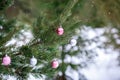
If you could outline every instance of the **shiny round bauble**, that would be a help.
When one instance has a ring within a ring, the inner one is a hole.
[[[75,39],[71,39],[70,41],[70,45],[73,46],[75,46],[77,44],[77,40]]]
[[[6,66],[9,65],[10,65],[11,61],[11,58],[7,55],[5,55],[2,60],[2,64]]]
[[[59,64],[60,63],[56,60],[53,60],[51,64],[52,68],[56,69],[57,67],[58,69]]]
[[[58,35],[63,35],[64,31],[65,30],[61,27],[58,27],[56,31]]]
[[[37,59],[33,56],[30,60],[30,64],[31,66],[35,66],[37,63]]]

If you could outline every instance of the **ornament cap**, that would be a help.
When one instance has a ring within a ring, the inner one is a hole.
[[[5,54],[5,57],[9,55]]]
[[[62,28],[62,25],[58,26],[61,28]]]

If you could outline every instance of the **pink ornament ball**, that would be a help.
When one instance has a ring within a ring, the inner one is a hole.
[[[51,64],[52,65],[52,69],[53,67],[54,69],[58,67],[59,66],[59,62],[57,60],[53,60]]]
[[[64,31],[65,30],[61,27],[59,27],[59,29],[58,27],[56,31],[58,35],[63,35]]]
[[[6,66],[9,65],[10,65],[11,61],[11,58],[10,57],[6,55],[7,56],[3,57],[2,62],[2,64]]]

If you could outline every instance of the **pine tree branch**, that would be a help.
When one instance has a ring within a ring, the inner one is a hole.
[[[69,2],[68,3],[63,11],[62,15],[61,13],[59,20],[60,18],[60,24],[63,24],[66,20],[72,13],[71,12],[72,9],[79,0],[69,0]]]
[[[33,41],[26,45],[27,46],[30,48],[31,47],[38,45],[42,43],[40,40],[34,41],[33,39]],[[24,54],[20,51],[15,54],[13,55],[20,55]],[[22,47],[19,49],[20,50]],[[23,47],[24,47],[24,46],[23,45]]]
[[[41,44],[43,42],[40,41],[38,41],[30,45],[30,47]]]
[[[5,37],[0,40],[0,45],[2,46],[13,37],[14,34],[18,32],[21,28],[16,27],[14,30],[9,32]]]

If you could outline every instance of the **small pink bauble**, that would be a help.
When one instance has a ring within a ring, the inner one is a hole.
[[[59,29],[58,27],[56,31],[58,35],[63,35],[64,31],[65,30],[61,27],[59,27]]]
[[[59,62],[57,60],[53,60],[51,64],[52,66],[52,68],[57,68],[59,66]]]
[[[9,65],[10,65],[11,61],[11,58],[10,57],[6,55],[7,56],[3,57],[2,62],[2,64],[6,66]]]

